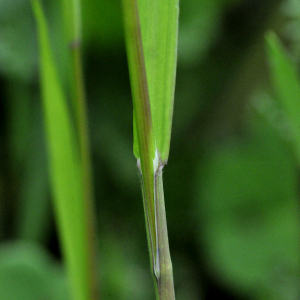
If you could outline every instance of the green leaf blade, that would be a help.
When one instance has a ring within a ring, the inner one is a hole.
[[[179,0],[169,0],[165,1],[153,0],[152,1],[138,0],[139,11],[141,27],[142,39],[146,69],[147,80],[151,109],[154,135],[156,147],[159,151],[162,161],[166,162],[169,154],[173,111],[175,83],[177,56],[178,26]]]
[[[290,127],[295,145],[298,158],[300,161],[300,79],[296,69],[283,46],[277,36],[272,32],[267,35],[267,44],[268,56],[272,72],[271,73],[274,88],[279,98],[282,107],[289,120]]]
[[[134,153],[136,156],[141,174],[143,196],[149,246],[152,250],[156,248],[155,206],[154,201],[154,174],[153,161],[155,157],[155,141],[154,139],[150,104],[147,83],[145,66],[140,26],[140,22],[137,2],[134,0],[123,0],[124,23],[127,53],[132,94],[134,113],[133,119],[134,129]],[[152,261],[151,265],[153,265],[153,260],[150,254]]]
[[[67,104],[59,79],[55,65],[49,38],[47,23],[40,1],[36,0],[32,0],[32,5],[37,24],[40,53],[40,64],[41,82],[46,134],[50,171],[50,176],[55,212],[57,219],[62,247],[70,280],[73,298],[79,300],[90,299],[90,272],[89,268],[87,223],[83,213],[86,209],[83,196],[82,171],[80,157],[75,133]]]

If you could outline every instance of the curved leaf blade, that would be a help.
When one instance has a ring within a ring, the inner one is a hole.
[[[32,0],[32,5],[37,24],[40,55],[40,65],[41,83],[44,114],[50,172],[50,178],[56,216],[64,255],[72,289],[73,298],[79,300],[90,299],[90,276],[89,269],[87,224],[83,213],[86,209],[83,196],[82,171],[80,157],[74,129],[72,125],[70,114],[65,96],[61,87],[54,60],[50,43],[47,22],[41,4],[39,0]]]

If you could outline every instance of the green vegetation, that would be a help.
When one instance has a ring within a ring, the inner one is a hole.
[[[11,0],[0,2],[0,80],[1,86],[0,151],[0,300],[23,299],[76,300],[83,299],[152,300],[156,298],[150,274],[154,277],[157,299],[174,299],[173,286],[177,300],[217,299],[292,300],[299,298],[300,258],[299,244],[300,230],[299,185],[300,55],[300,6],[298,0],[262,0],[258,6],[257,1],[237,0],[189,0],[180,2],[177,73],[175,86],[178,1],[83,0],[79,1]],[[140,170],[142,182],[140,187],[136,159]],[[164,192],[162,186],[162,169],[163,165]]]
[[[134,152],[137,159],[141,177],[148,242],[152,272],[156,290],[156,299],[175,299],[172,266],[169,249],[162,178],[162,169],[167,160],[169,153],[174,94],[177,53],[178,21],[179,6],[177,0],[161,2],[157,1],[149,2],[150,1],[123,0],[125,32],[133,100],[134,118]]]
[[[71,287],[71,295],[74,300],[96,299],[94,283],[95,279],[93,254],[95,245],[92,240],[93,222],[93,216],[89,178],[89,161],[87,149],[87,141],[84,122],[82,119],[86,116],[81,112],[84,108],[80,64],[80,53],[77,53],[81,42],[78,33],[73,33],[72,23],[76,29],[79,25],[73,21],[78,19],[78,13],[73,17],[71,13],[67,14],[65,25],[69,30],[66,35],[68,42],[64,44],[74,56],[74,62],[69,69],[75,74],[71,82],[73,94],[77,127],[72,124],[72,115],[69,110],[67,101],[57,71],[49,38],[47,22],[40,0],[33,0],[32,5],[38,30],[42,94],[47,145],[48,146],[51,186],[54,202],[54,209],[63,251]],[[76,13],[72,5],[76,6],[80,5],[71,1],[64,1],[70,4],[66,6]],[[68,9],[63,5],[63,11]],[[74,129],[79,130],[77,135]]]

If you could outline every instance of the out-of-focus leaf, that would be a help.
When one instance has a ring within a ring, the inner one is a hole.
[[[16,233],[18,238],[45,243],[49,237],[50,229],[52,227],[51,214],[52,213],[49,196],[49,189],[46,165],[45,148],[41,146],[41,141],[43,141],[41,123],[36,121],[34,125],[36,126],[32,131],[30,153],[28,153],[25,175],[20,190],[20,200],[16,217]]]
[[[201,248],[206,254],[209,270],[224,285],[253,299],[298,299],[300,295],[299,280],[300,257],[299,250],[300,224],[297,195],[297,174],[292,156],[271,130],[261,133],[265,129],[261,127],[256,136],[249,140],[244,140],[243,144],[229,143],[218,150],[210,151],[206,165],[202,170],[201,175],[202,191],[199,195],[198,209],[199,217],[198,223],[201,234]]]
[[[34,77],[37,60],[32,18],[29,1],[15,0],[10,1],[0,1],[0,72],[10,77],[17,77],[22,79],[22,80]]]
[[[66,278],[61,267],[52,260],[50,258],[42,249],[33,244],[21,242],[13,244],[2,244],[0,248],[0,299],[5,300],[14,300],[18,299],[27,300],[38,300],[42,299],[53,300],[65,300],[69,299],[69,289]]]
[[[89,268],[87,222],[84,212],[86,208],[83,198],[82,175],[78,146],[76,142],[74,130],[72,126],[70,115],[56,69],[50,44],[48,30],[46,21],[41,4],[39,0],[31,0],[37,23],[40,52],[41,78],[42,94],[44,110],[45,126],[47,137],[51,182],[57,220],[65,259],[70,280],[74,299],[80,300],[89,298],[89,286],[90,282],[89,273]]]
[[[293,64],[274,32],[267,35],[267,45],[268,55],[271,67],[271,76],[273,80],[274,88],[278,95],[281,104],[290,122],[290,129],[294,140],[295,148],[299,163],[300,163],[300,90],[300,81],[295,64]]]
[[[123,234],[123,236],[116,236],[114,233],[108,232],[103,235],[100,243],[101,253],[99,259],[101,263],[101,280],[103,288],[102,293],[103,299],[134,300],[140,300],[138,299],[149,300],[154,298],[154,292],[151,285],[151,277],[147,268],[141,267],[139,259],[141,253],[139,253],[145,249],[139,249],[130,242],[130,237]]]
[[[217,0],[217,1],[204,0],[200,1],[196,0],[188,1],[183,5],[183,10],[180,11],[180,19],[181,17],[179,35],[179,62],[191,65],[197,63],[218,36],[217,31],[222,18],[220,17],[223,6],[222,1]]]
[[[51,218],[50,202],[49,200],[47,179],[45,167],[46,167],[46,154],[45,154],[42,119],[39,102],[35,96],[34,106],[31,101],[33,96],[27,83],[20,80],[11,80],[7,83],[9,94],[9,104],[8,108],[9,118],[8,126],[9,146],[9,152],[12,172],[15,182],[21,181],[18,185],[20,190],[15,223],[16,229],[15,231],[18,238],[36,241],[46,241],[49,236],[47,233],[52,225]]]

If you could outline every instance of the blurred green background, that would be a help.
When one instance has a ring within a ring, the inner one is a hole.
[[[300,300],[300,269],[299,168],[292,148],[288,120],[277,104],[276,97],[271,84],[264,37],[269,28],[275,30],[288,49],[296,65],[300,64],[300,2],[296,0],[187,0],[180,2],[180,20],[177,81],[170,157],[164,172],[164,183],[170,247],[173,265],[177,300],[217,299]],[[47,171],[47,163],[38,77],[38,54],[35,28],[29,0],[0,0],[0,91],[1,95],[0,142],[0,300],[45,300],[68,299],[67,283],[63,270],[51,202]],[[131,300],[138,299],[154,299],[154,291],[150,270],[139,178],[132,150],[132,106],[119,0],[82,0],[85,77],[87,94],[97,220],[99,271],[101,299]],[[44,1],[52,32],[52,41],[58,54],[56,58],[59,64],[59,38],[61,31],[57,21],[59,17],[59,1]]]

